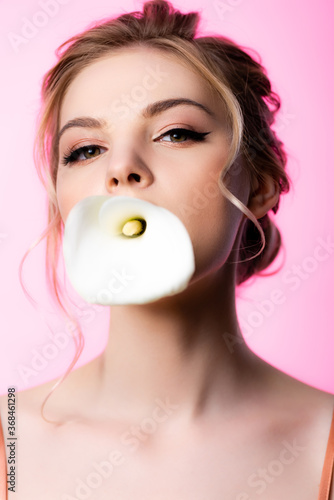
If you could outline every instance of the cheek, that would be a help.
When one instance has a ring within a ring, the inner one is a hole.
[[[102,167],[93,161],[90,165],[86,165],[82,168],[78,167],[60,168],[58,171],[56,188],[57,192],[57,199],[59,208],[63,221],[65,222],[70,210],[82,199],[92,195],[105,195],[105,171]]]
[[[202,275],[221,267],[227,259],[232,249],[238,230],[243,215],[241,211],[237,208],[227,199],[223,195],[218,185],[218,180],[219,173],[215,173],[209,181],[210,176],[206,176],[205,181],[202,177],[200,182],[193,183],[190,187],[188,182],[188,186],[178,191],[179,197],[175,193],[175,199],[179,200],[175,207],[174,201],[175,212],[187,228],[193,245],[195,255],[196,267],[196,276]]]
[[[67,218],[70,211],[79,200],[85,197],[83,185],[73,176],[67,174],[59,171],[57,177],[56,191],[59,210],[63,221],[65,223]]]
[[[232,249],[242,215],[239,210],[221,196],[221,198],[211,201],[208,206],[198,211],[197,215],[193,217],[188,227],[191,238],[193,242],[197,268],[198,273],[201,273],[220,268],[226,261]]]
[[[237,207],[224,196],[218,184],[218,180],[226,158],[214,155],[202,162],[192,177],[185,183],[183,178],[183,190],[178,191],[179,197],[174,198],[180,200],[177,207],[177,214],[187,228],[193,244],[195,255],[197,275],[205,273],[220,268],[226,261],[234,245],[237,234],[244,215]],[[245,171],[239,168],[234,172],[234,165],[230,170],[230,175],[225,176],[225,186],[237,199],[246,205],[249,193],[249,181]]]

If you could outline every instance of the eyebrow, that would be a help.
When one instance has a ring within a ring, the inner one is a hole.
[[[181,105],[195,106],[204,111],[210,116],[215,118],[215,115],[209,108],[202,104],[193,100],[186,98],[179,98],[175,99],[170,99],[157,101],[148,105],[147,107],[142,110],[142,116],[147,119],[151,118],[173,107]],[[57,138],[57,143],[59,143],[61,137],[66,130],[71,128],[78,127],[97,129],[101,129],[107,126],[107,122],[102,119],[98,119],[91,117],[80,117],[71,120],[66,123],[59,132]]]

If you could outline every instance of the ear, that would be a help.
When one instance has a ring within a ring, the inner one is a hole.
[[[277,184],[270,176],[266,176],[264,183],[260,185],[258,181],[256,181],[256,187],[252,193],[250,194],[249,201],[247,206],[249,209],[255,216],[258,219],[262,218],[272,207],[276,205],[280,195]]]

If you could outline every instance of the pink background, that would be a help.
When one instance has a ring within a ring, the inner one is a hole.
[[[313,386],[334,393],[333,275],[334,263],[334,245],[319,250],[320,241],[334,241],[333,192],[334,173],[332,155],[333,72],[332,67],[334,39],[332,24],[334,5],[328,1],[316,3],[302,0],[213,0],[204,4],[203,0],[175,1],[174,6],[184,11],[197,10],[203,13],[201,28],[204,32],[219,33],[258,51],[283,104],[276,126],[290,156],[288,167],[294,186],[290,193],[281,199],[280,210],[274,219],[281,230],[286,245],[286,256],[282,270],[275,276],[253,280],[239,291],[238,314],[247,343],[258,355],[283,371]],[[69,335],[69,326],[47,298],[44,276],[44,242],[29,255],[24,270],[25,284],[40,306],[36,310],[26,299],[18,281],[18,264],[25,251],[46,225],[46,205],[44,192],[35,172],[32,157],[32,148],[42,75],[55,63],[55,49],[70,36],[82,30],[94,20],[134,10],[141,10],[141,2],[123,1],[97,0],[85,2],[77,0],[22,1],[1,0],[1,41],[0,48],[2,75],[1,123],[2,131],[0,197],[1,201],[0,230],[1,282],[0,393],[5,393],[8,386],[15,385],[19,390],[46,382],[63,373],[73,357],[74,347]],[[87,344],[77,367],[100,354],[106,345],[108,320],[107,309],[79,302],[77,312],[81,316]],[[35,24],[26,37],[15,49],[9,37],[21,36],[29,23]],[[271,268],[276,269],[283,260],[282,252]]]

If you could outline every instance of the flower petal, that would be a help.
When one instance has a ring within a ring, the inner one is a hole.
[[[195,269],[194,253],[190,237],[185,227],[178,217],[167,209],[137,198],[122,196],[91,196],[82,200],[74,206],[66,220],[63,243],[63,251],[66,269],[71,283],[78,293],[88,302],[106,305],[143,304],[169,295],[173,295],[185,289]],[[136,219],[144,221],[142,235],[126,236],[122,231],[127,221]]]

